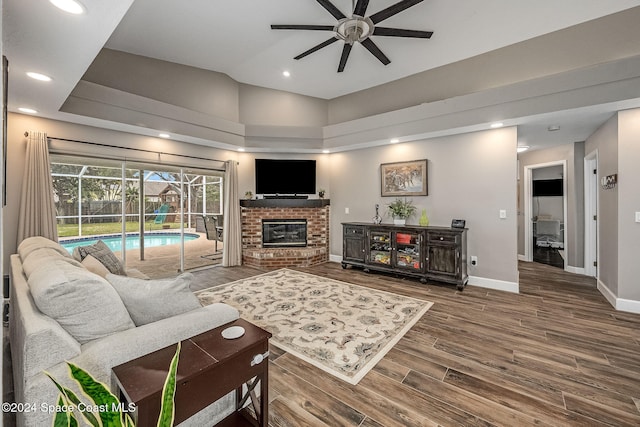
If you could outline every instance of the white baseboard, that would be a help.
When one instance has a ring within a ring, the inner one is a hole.
[[[597,288],[605,298],[616,310],[638,314],[640,314],[640,301],[618,298],[616,296],[600,279],[597,279]]]
[[[468,284],[474,286],[516,293],[519,293],[519,284],[516,282],[511,282],[499,280],[480,277],[474,276],[470,276]]]
[[[527,260],[525,256],[525,255],[518,254],[517,257],[518,255],[518,260],[521,261],[522,261],[526,262]]]
[[[565,269],[566,272],[577,274],[585,275],[585,269],[582,267],[576,267],[567,265]]]
[[[342,256],[340,255],[336,255],[330,254],[329,257],[329,261],[331,262],[335,262],[339,263],[342,262]]]

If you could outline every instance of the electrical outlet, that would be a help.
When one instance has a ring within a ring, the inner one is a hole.
[[[350,212],[350,211],[349,207],[345,207],[345,214],[349,214]]]
[[[505,219],[507,218],[507,214],[506,210],[501,210],[500,209],[499,214],[500,219]]]
[[[640,212],[635,212],[635,222],[636,222],[640,223]]]
[[[471,256],[471,265],[473,266],[477,266],[478,262],[478,257],[476,256]]]

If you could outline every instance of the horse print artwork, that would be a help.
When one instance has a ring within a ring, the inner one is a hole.
[[[427,186],[427,159],[413,161],[381,164],[381,196],[424,196],[428,195]]]

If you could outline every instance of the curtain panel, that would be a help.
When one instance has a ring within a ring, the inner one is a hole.
[[[224,245],[222,263],[223,267],[238,266],[242,264],[242,247],[241,224],[241,216],[239,200],[237,161],[227,161],[224,180],[224,200],[223,237]]]
[[[18,244],[27,237],[42,236],[57,242],[58,238],[56,219],[56,213],[50,164],[47,135],[43,132],[29,131],[26,148],[26,156],[20,203],[17,240]]]

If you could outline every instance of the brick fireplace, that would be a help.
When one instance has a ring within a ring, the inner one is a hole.
[[[259,200],[241,200],[243,256],[243,264],[251,266],[270,268],[297,267],[305,267],[329,261],[329,201],[322,199],[261,199]],[[277,220],[284,222],[297,222],[306,221],[306,245],[291,247],[270,247],[263,245],[263,220],[270,222]]]

